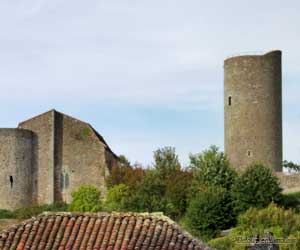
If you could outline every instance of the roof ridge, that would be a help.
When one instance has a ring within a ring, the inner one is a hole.
[[[75,220],[85,221],[85,218],[81,217],[88,217],[87,220],[95,220],[96,218],[103,219],[108,219],[114,223],[115,220],[128,221],[130,219],[125,217],[135,217],[134,220],[138,221],[140,220],[145,221],[141,224],[148,223],[147,220],[152,220],[153,224],[159,223],[158,227],[171,227],[173,232],[175,232],[176,238],[182,238],[183,237],[188,240],[185,244],[189,244],[190,247],[194,245],[195,249],[212,249],[201,240],[195,237],[189,233],[179,225],[161,212],[148,213],[126,212],[100,212],[96,213],[88,212],[44,212],[37,216],[19,223],[8,229],[0,232],[0,245],[5,243],[4,242],[8,239],[10,242],[9,235],[16,238],[16,242],[19,242],[22,237],[16,233],[20,231],[25,232],[27,227],[28,230],[33,228],[35,224],[36,225],[41,225],[50,221],[61,221],[70,220],[74,221]],[[140,227],[140,230],[144,230],[144,227]],[[60,219],[56,217],[61,217]]]
[[[136,216],[149,217],[163,220],[169,222],[169,224],[176,224],[176,222],[171,219],[162,212],[151,212],[153,213],[145,212],[140,212],[142,213],[136,212],[119,212],[115,211],[111,212],[66,212],[62,211],[56,212],[48,211],[44,211],[44,212],[33,218],[38,218],[48,216],[89,216],[93,217],[108,216],[124,216],[122,217],[131,216]]]

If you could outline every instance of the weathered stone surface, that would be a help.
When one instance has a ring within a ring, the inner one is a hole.
[[[32,145],[34,137],[33,133],[31,131],[20,129],[0,129],[0,208],[5,209],[13,209],[22,206],[30,205],[33,200],[32,191],[32,178],[33,170],[32,166],[33,160],[33,149]]]
[[[279,179],[284,193],[299,192],[300,192],[300,173],[290,173],[292,174],[284,173],[276,173],[276,175]]]
[[[109,173],[109,169],[118,162],[118,157],[114,154],[101,136],[93,129],[91,125],[56,111],[52,110],[23,122],[19,124],[19,129],[0,129],[0,208],[11,209],[30,205],[35,203],[42,204],[49,204],[58,201],[70,202],[72,192],[82,185],[93,185],[101,189],[104,196],[106,192],[105,178]],[[11,178],[13,178],[13,186],[11,183]]]
[[[224,108],[225,130],[225,151],[232,165],[237,169],[241,169],[250,164],[256,162],[261,162],[271,167],[276,171],[282,171],[282,95],[281,84],[282,80],[281,71],[281,51],[273,51],[260,56],[239,56],[226,59],[224,63]]]

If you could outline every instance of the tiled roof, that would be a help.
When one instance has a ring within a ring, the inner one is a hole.
[[[19,250],[25,249],[60,250],[66,249],[87,250],[126,250],[134,249],[155,250],[168,249],[179,250],[190,250],[195,249],[202,250],[210,249],[205,244],[198,240],[193,238],[182,230],[176,224],[166,217],[159,214],[140,214],[128,213],[124,214],[92,213],[45,213],[26,222],[0,234],[0,250],[16,249]]]

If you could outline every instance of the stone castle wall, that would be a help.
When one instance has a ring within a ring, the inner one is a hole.
[[[281,186],[282,187],[284,192],[286,193],[295,192],[300,192],[300,173],[290,173],[292,174],[284,173],[276,173],[276,176],[279,178]]]
[[[273,51],[261,56],[242,56],[230,58],[224,61],[224,101],[225,151],[231,163],[235,168],[239,169],[255,162],[261,162],[271,167],[276,171],[282,171],[282,121],[281,58],[281,51]]]
[[[27,129],[33,131],[36,136],[35,145],[36,151],[34,155],[35,161],[34,167],[35,167],[33,184],[34,182],[36,186],[36,192],[34,195],[36,198],[36,202],[40,204],[50,204],[54,202],[54,188],[53,190],[54,182],[54,124],[53,119],[54,115],[54,111],[50,111],[26,121],[19,124],[19,128]]]
[[[0,208],[5,209],[15,209],[24,206],[32,205],[33,199],[33,185],[32,181],[33,171],[33,161],[34,149],[33,144],[34,140],[34,136],[31,131],[18,129],[0,129],[0,163],[1,167],[0,176]]]
[[[105,154],[106,148],[104,144],[100,143],[95,133],[89,124],[82,122],[78,120],[58,113],[56,120],[56,128],[58,128],[56,135],[56,139],[59,143],[58,144],[62,145],[60,149],[56,151],[57,167],[62,174],[59,183],[60,189],[61,187],[62,200],[68,203],[71,201],[71,193],[83,185],[92,185],[98,187],[104,196],[106,192],[105,176],[109,175],[108,165],[107,167]]]

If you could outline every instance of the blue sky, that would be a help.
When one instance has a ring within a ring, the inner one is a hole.
[[[53,108],[91,123],[104,137],[116,154],[125,154],[132,162],[139,161],[145,165],[151,164],[153,151],[161,146],[175,146],[183,164],[188,164],[188,153],[198,153],[213,143],[223,149],[223,61],[227,56],[251,52],[266,52],[273,49],[281,49],[283,53],[283,91],[284,159],[300,162],[300,52],[299,48],[300,36],[300,1],[238,0],[219,1],[181,0],[88,0],[84,1],[72,0],[1,0],[0,8],[0,127],[15,127],[18,122]]]

